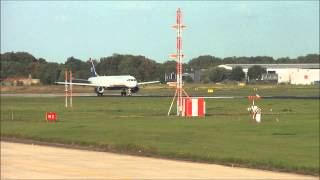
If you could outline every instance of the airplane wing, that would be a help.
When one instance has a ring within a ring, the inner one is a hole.
[[[80,82],[90,82],[86,79],[72,79],[72,82],[77,82],[75,81]]]
[[[138,83],[138,85],[151,84],[160,83],[160,81],[150,81],[148,82],[142,82]]]
[[[100,86],[96,84],[88,83],[80,83],[74,82],[76,83],[71,82],[73,83],[67,82],[68,83],[64,82],[55,82],[55,84],[58,84],[67,85],[65,84],[70,85],[70,84],[74,85],[89,86],[96,87],[100,87],[101,85]]]

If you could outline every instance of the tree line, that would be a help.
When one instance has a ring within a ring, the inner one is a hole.
[[[72,70],[76,79],[87,79],[90,75],[90,63],[85,60],[82,60],[74,57],[70,57],[63,63],[49,62],[43,58],[36,58],[31,54],[27,52],[8,52],[0,54],[1,58],[1,65],[0,78],[4,79],[8,77],[27,76],[31,74],[33,78],[39,78],[43,84],[51,84],[57,80],[61,81],[64,80],[64,71],[67,69]],[[209,69],[205,75],[204,82],[218,82],[226,79],[237,80],[243,76],[242,69],[235,68],[231,71],[216,67],[217,66],[223,64],[264,64],[309,63],[320,63],[319,54],[307,54],[309,55],[302,56],[292,59],[287,57],[275,59],[272,57],[265,56],[247,57],[232,57],[220,58],[209,55],[201,56],[192,59],[187,63],[183,63],[184,72],[192,72],[201,69]],[[93,60],[96,66],[96,70],[99,75],[125,75],[129,74],[135,76],[138,81],[146,81],[155,80],[164,81],[164,75],[176,71],[176,62],[171,60],[163,63],[159,63],[144,56],[139,56],[119,54],[113,54],[112,56],[102,57],[98,60]]]
[[[206,71],[204,73],[202,76],[202,82],[205,83],[213,82],[234,81],[246,81],[249,79],[245,79],[245,73],[242,68],[241,66],[237,66],[231,70],[228,70],[224,68],[215,66],[210,68]],[[258,65],[254,65],[249,68],[248,67],[247,77],[252,81],[261,80],[262,75],[268,71],[264,68]],[[192,82],[192,80],[188,79],[189,82]]]

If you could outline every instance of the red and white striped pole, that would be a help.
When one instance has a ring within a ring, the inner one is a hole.
[[[176,54],[171,55],[170,57],[175,59],[177,62],[176,68],[177,74],[176,81],[177,81],[176,85],[177,105],[177,116],[182,116],[183,114],[183,100],[182,100],[184,89],[183,91],[182,72],[182,61],[184,56],[182,52],[182,30],[186,27],[182,22],[182,13],[179,7],[176,13],[176,24],[171,27],[175,28],[177,30],[176,45]],[[169,110],[168,115],[170,114],[171,109],[172,105],[171,105]]]
[[[72,109],[73,105],[72,96],[73,96],[72,91],[72,71],[70,70],[65,70],[65,107],[68,108],[68,97],[69,99],[69,107],[71,107]]]
[[[67,109],[68,105],[68,72],[69,71],[65,70],[65,106]]]
[[[69,76],[70,80],[69,78],[70,83],[69,86],[69,92],[70,90],[69,95],[70,105],[71,109],[73,107],[72,96],[73,96],[72,92],[73,94],[72,89],[72,78],[73,80],[72,74],[72,70],[70,70],[69,72]]]

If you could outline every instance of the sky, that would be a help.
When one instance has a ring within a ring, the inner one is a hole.
[[[69,57],[73,56],[82,60],[86,60],[90,57],[96,59],[110,56],[115,53],[122,54],[142,55],[159,62],[169,61],[169,54],[176,53],[176,30],[170,27],[175,23],[176,9],[182,9],[184,23],[187,27],[183,32],[183,52],[185,56],[184,62],[202,55],[210,55],[222,58],[236,56],[271,56],[275,58],[284,57],[294,58],[298,56],[314,53],[319,53],[319,1],[174,1],[84,1],[1,1],[1,53],[22,51],[31,53],[37,58],[43,58],[51,62],[64,62]]]

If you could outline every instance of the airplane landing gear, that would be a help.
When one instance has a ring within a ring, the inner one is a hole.
[[[132,92],[130,87],[128,90],[128,96],[132,96]]]
[[[124,88],[121,92],[121,96],[126,96],[127,94],[125,89]]]
[[[126,89],[124,89],[121,91],[121,96],[127,96],[128,95],[128,96],[132,96],[132,91],[131,88],[128,88],[128,90],[126,91]],[[128,92],[127,92],[128,91]]]
[[[99,96],[103,96],[104,90],[104,88],[102,87],[97,87],[96,86],[95,91],[98,97]]]

